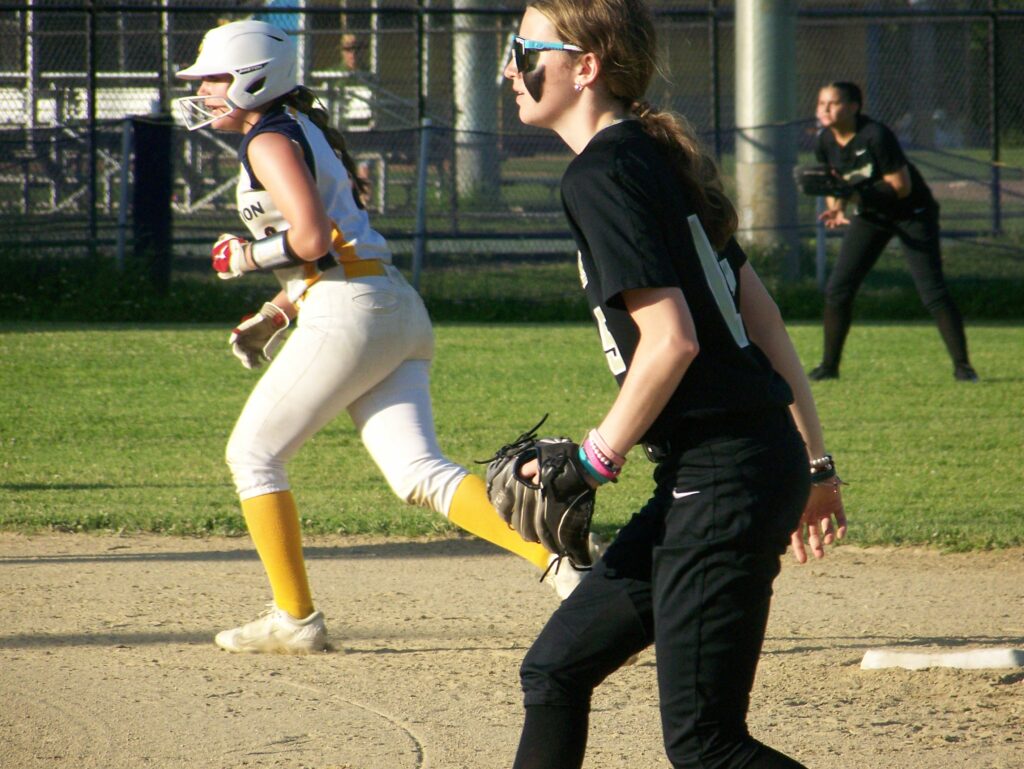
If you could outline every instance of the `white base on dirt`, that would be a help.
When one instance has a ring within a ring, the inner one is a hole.
[[[1007,648],[987,648],[952,652],[931,651],[927,652],[916,652],[899,650],[873,649],[866,652],[861,663],[861,669],[880,669],[896,667],[914,670],[936,667],[943,667],[965,669],[999,669],[1024,667],[1024,650]]]

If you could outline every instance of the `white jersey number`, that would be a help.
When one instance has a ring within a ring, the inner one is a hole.
[[[721,314],[738,346],[742,348],[750,345],[740,314],[736,308],[735,296],[737,287],[735,277],[727,259],[719,259],[696,215],[690,215],[688,222],[705,277]]]
[[[617,375],[626,371],[626,365],[619,349],[612,335],[607,326],[606,318],[601,307],[594,307],[593,312],[596,319],[601,341],[608,365],[613,375]]]

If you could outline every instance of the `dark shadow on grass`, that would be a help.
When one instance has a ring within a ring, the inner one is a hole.
[[[327,547],[311,546],[304,548],[306,560],[396,558],[430,558],[464,556],[487,556],[508,555],[505,551],[485,541],[466,537],[421,541],[369,543]],[[249,548],[235,550],[154,552],[132,552],[132,545],[116,539],[119,544],[109,545],[109,552],[78,554],[62,554],[31,556],[0,556],[0,567],[11,565],[37,565],[87,563],[175,562],[191,563],[200,562],[224,562],[258,560],[255,551]]]

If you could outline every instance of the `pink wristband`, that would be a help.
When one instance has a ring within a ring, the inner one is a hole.
[[[622,456],[612,449],[599,433],[597,428],[593,428],[588,437],[594,442],[595,446],[603,457],[621,468],[626,463],[626,457]]]
[[[605,479],[612,481],[616,480],[619,473],[608,465],[597,455],[592,440],[586,439],[581,447],[584,453],[584,457],[589,467]]]

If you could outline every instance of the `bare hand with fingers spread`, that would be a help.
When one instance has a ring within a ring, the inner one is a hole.
[[[817,216],[819,221],[823,222],[827,229],[835,229],[851,223],[843,208],[829,208]]]
[[[828,479],[812,483],[809,497],[798,527],[791,536],[791,545],[795,559],[800,563],[806,563],[808,559],[805,540],[815,558],[820,559],[825,556],[825,545],[831,545],[846,535],[847,523],[840,487],[844,484],[838,476],[834,475]]]

